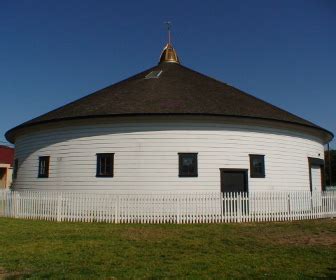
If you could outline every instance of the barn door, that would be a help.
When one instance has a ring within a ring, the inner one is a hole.
[[[308,158],[309,164],[310,185],[310,191],[315,192],[320,192],[324,190],[324,162],[322,159],[314,158]]]
[[[241,169],[220,169],[221,177],[221,191],[224,195],[228,193],[240,193],[248,191],[247,170]],[[229,209],[234,212],[238,215],[245,215],[248,213],[249,209],[248,201],[241,200],[241,203],[238,203],[238,200],[231,201],[229,206],[227,201],[223,200],[223,213]]]
[[[321,170],[321,166],[318,166],[315,165],[311,166],[311,177],[312,191],[314,192],[318,191],[318,192],[322,191],[322,183]]]
[[[230,192],[247,192],[247,170],[241,169],[221,169],[221,192],[225,193]]]

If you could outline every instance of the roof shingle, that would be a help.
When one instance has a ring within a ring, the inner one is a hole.
[[[324,129],[308,121],[259,99],[231,86],[199,73],[176,63],[161,63],[156,66],[129,78],[91,94],[38,117],[22,124],[6,133],[7,139],[12,140],[11,133],[20,128],[37,124],[60,120],[108,116],[126,115],[163,114],[183,114],[216,115],[257,118],[288,122],[324,130]],[[144,78],[152,71],[163,71],[158,78],[148,79]]]

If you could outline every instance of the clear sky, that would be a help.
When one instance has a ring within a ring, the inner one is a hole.
[[[160,52],[166,41],[166,34],[163,22],[169,20],[173,22],[173,43],[184,65],[223,81],[326,128],[336,133],[336,0],[244,1],[144,1],[97,1],[75,1],[1,0],[0,5],[0,141],[5,141],[4,134],[7,130],[23,122],[157,64]],[[334,140],[332,146],[336,148]]]

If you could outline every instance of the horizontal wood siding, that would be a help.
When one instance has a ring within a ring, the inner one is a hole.
[[[323,158],[324,152],[322,141],[302,133],[272,128],[232,124],[185,121],[157,122],[153,120],[134,123],[112,124],[114,123],[69,125],[48,130],[32,131],[17,138],[15,157],[19,159],[18,177],[14,185],[17,190],[29,189],[34,190],[69,190],[73,191],[84,190],[126,192],[151,191],[220,191],[220,168],[250,169],[249,154],[265,154],[265,164],[266,178],[248,178],[249,191],[264,191],[268,190],[285,191],[309,190],[309,180],[308,157]],[[178,176],[178,153],[198,153],[198,177],[182,178]],[[114,178],[96,178],[96,153],[114,153]],[[49,178],[38,178],[38,156],[50,156]]]

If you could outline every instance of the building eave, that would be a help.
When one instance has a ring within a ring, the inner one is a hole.
[[[99,115],[81,116],[62,118],[42,121],[31,123],[24,123],[15,127],[11,129],[5,133],[5,137],[10,143],[15,144],[16,137],[18,133],[22,130],[26,128],[38,126],[38,125],[55,123],[64,122],[75,120],[98,119],[104,118],[125,117],[150,116],[207,116],[231,118],[238,119],[242,119],[259,120],[277,123],[289,124],[301,127],[308,128],[321,133],[325,137],[321,137],[325,145],[334,139],[334,134],[330,131],[321,127],[314,125],[303,124],[289,121],[267,118],[247,116],[226,115],[220,114],[196,113],[134,113],[132,114],[121,114]]]

